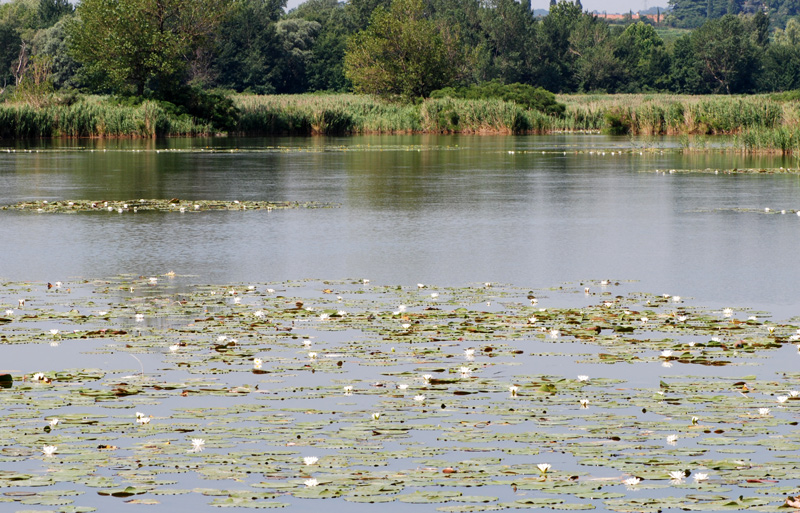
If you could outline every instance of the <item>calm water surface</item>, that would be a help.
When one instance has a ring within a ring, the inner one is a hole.
[[[639,141],[601,136],[499,137],[433,136],[378,136],[341,138],[51,142],[0,154],[0,205],[26,200],[167,198],[313,201],[335,204],[338,208],[263,212],[203,213],[179,216],[157,214],[41,216],[5,211],[0,229],[3,245],[0,278],[53,281],[67,277],[108,276],[123,272],[145,275],[167,272],[196,275],[198,282],[265,281],[309,277],[342,278],[366,277],[385,284],[433,283],[444,286],[489,281],[536,287],[589,279],[638,280],[643,290],[691,296],[706,304],[762,308],[787,317],[798,313],[800,281],[793,259],[800,249],[800,218],[794,215],[763,215],[735,212],[736,208],[800,209],[800,175],[656,174],[655,170],[791,166],[792,160],[719,155],[680,155],[670,140],[654,141],[663,151],[638,151]]]
[[[330,204],[332,208],[236,212],[40,214],[0,210],[0,280],[49,282],[128,275],[156,276],[173,270],[184,284],[264,283],[306,279],[371,279],[371,283],[415,288],[420,281],[433,287],[463,286],[487,281],[534,289],[605,279],[622,282],[620,293],[639,291],[680,295],[689,302],[713,308],[758,309],[784,320],[800,313],[800,278],[795,263],[800,247],[800,175],[684,173],[691,170],[797,166],[793,159],[714,154],[682,155],[673,140],[648,140],[649,150],[641,141],[601,136],[493,137],[444,136],[379,136],[371,137],[283,139],[177,139],[162,141],[61,141],[0,146],[0,205],[33,200],[134,200],[141,198],[298,201]],[[153,379],[182,380],[190,376],[175,363],[188,348],[173,356],[164,347],[140,352],[136,362],[110,339],[92,339],[51,346],[45,343],[13,345],[0,349],[0,369],[21,373],[67,365],[95,366],[116,373],[155,369]],[[578,344],[559,346],[525,340],[519,349],[549,355],[539,373],[624,377],[630,385],[658,389],[660,376],[679,374],[735,377],[751,371],[763,378],[794,370],[796,349],[788,344],[750,367],[700,368],[688,365],[664,369],[657,357],[638,365],[576,364],[579,353],[594,354],[603,349]],[[162,423],[187,406],[207,406],[207,402],[171,397],[142,405]],[[209,504],[206,496],[158,496],[162,508],[187,512]],[[322,373],[280,375],[292,392],[341,378]],[[384,369],[352,366],[347,376],[367,391],[370,382],[387,379]],[[408,504],[364,505],[335,502],[335,511],[405,511]],[[174,476],[180,487],[232,486],[229,480],[209,483],[191,474]],[[384,398],[364,394],[337,409],[379,408]],[[598,302],[575,293],[550,297],[547,305]],[[41,462],[32,457],[15,463],[17,472],[40,472]],[[578,467],[571,455],[546,455],[557,468]],[[479,492],[514,501],[511,489],[489,486]],[[348,346],[350,333],[325,334],[331,347]],[[304,399],[299,395],[286,403],[325,408],[327,399]],[[492,371],[509,380],[529,369],[512,366]],[[106,506],[90,489],[83,504]],[[302,348],[288,347],[286,358],[305,357]],[[619,473],[601,468],[594,476],[618,479]],[[227,378],[233,383],[250,376],[243,369]],[[639,406],[622,412],[648,420]],[[0,307],[12,307],[17,297],[0,297]],[[143,330],[157,328],[158,318],[148,318]],[[531,458],[503,455],[510,464]],[[313,504],[288,498],[302,510]],[[423,432],[422,443],[439,443]],[[459,358],[461,347],[445,347]],[[764,208],[790,213],[767,215]],[[228,406],[234,399],[211,398]],[[55,409],[40,416],[68,413]],[[766,449],[752,457],[767,459]],[[208,448],[224,455],[227,448]],[[131,300],[120,292],[120,304]],[[503,309],[499,303],[485,309]]]

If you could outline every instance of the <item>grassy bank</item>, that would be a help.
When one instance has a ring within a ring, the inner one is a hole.
[[[234,132],[246,135],[333,135],[386,133],[441,133],[510,134],[572,132],[598,132],[634,135],[733,135],[733,148],[749,152],[761,151],[800,154],[800,100],[767,95],[739,96],[700,96],[649,94],[625,95],[559,95],[557,100],[567,106],[563,115],[552,116],[498,99],[478,100],[443,98],[426,100],[414,105],[387,103],[365,96],[348,94],[326,95],[261,96],[233,95],[235,113]],[[67,105],[52,104],[41,107],[9,103],[0,105],[0,138],[54,137],[139,137],[201,135],[219,131],[212,123],[192,117],[165,103],[146,101],[136,104],[123,103],[107,97],[87,96]]]

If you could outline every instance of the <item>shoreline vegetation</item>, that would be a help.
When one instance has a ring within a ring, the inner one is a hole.
[[[0,105],[0,138],[170,137],[227,134],[263,136],[280,135],[310,136],[315,135],[432,133],[495,134],[600,133],[637,136],[686,136],[683,146],[688,150],[707,150],[706,143],[694,144],[691,135],[733,135],[725,149],[753,153],[800,154],[800,100],[790,94],[732,96],[722,95],[629,94],[557,95],[557,100],[564,105],[563,114],[548,114],[500,99],[480,99],[430,98],[415,104],[390,103],[370,96],[353,94],[255,95],[237,94],[230,97],[235,107],[230,130],[219,130],[211,121],[191,116],[169,103],[147,100],[135,105],[106,96],[81,96],[65,101],[50,101],[37,106],[29,103],[7,103]]]

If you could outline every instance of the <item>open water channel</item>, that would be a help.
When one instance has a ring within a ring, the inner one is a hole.
[[[12,386],[0,390],[0,511],[82,511],[140,507],[187,511],[217,506],[349,511],[475,511],[534,507],[615,511],[775,509],[800,491],[798,350],[800,302],[800,174],[779,172],[799,165],[795,159],[710,152],[683,154],[675,140],[575,136],[414,136],[283,139],[173,139],[162,141],[53,141],[0,146],[0,205],[87,200],[100,204],[151,200],[300,202],[300,208],[144,211],[37,212],[36,208],[0,210],[0,374],[11,374]]]

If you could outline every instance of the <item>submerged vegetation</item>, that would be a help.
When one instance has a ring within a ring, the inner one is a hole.
[[[90,511],[119,497],[141,504],[208,504],[224,507],[286,507],[314,498],[364,503],[435,504],[439,512],[482,511],[536,507],[656,512],[668,508],[713,511],[728,509],[776,510],[800,483],[796,457],[800,373],[764,374],[758,364],[792,351],[799,340],[797,320],[775,322],[762,313],[730,308],[710,310],[680,297],[633,292],[631,283],[592,280],[538,291],[491,283],[462,287],[374,285],[367,280],[321,281],[305,280],[265,284],[193,285],[169,272],[165,275],[37,284],[5,283],[1,290],[0,340],[8,350],[25,345],[38,363],[0,370],[0,405],[7,412],[0,421],[1,502],[25,507],[58,505],[64,511]],[[634,383],[621,380],[616,365],[635,365],[643,371]]]

